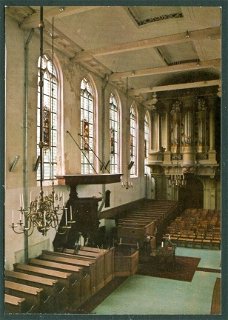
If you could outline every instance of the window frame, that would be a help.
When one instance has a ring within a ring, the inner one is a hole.
[[[37,66],[38,73],[37,78],[38,82],[37,84],[38,88],[37,93],[37,120],[36,124],[37,136],[37,145],[36,149],[37,159],[39,159],[40,153],[40,149],[39,145],[41,141],[43,142],[42,155],[42,165],[40,162],[37,169],[36,176],[36,181],[51,181],[56,180],[58,161],[59,120],[60,114],[60,78],[58,69],[54,60],[53,62],[48,54],[44,53],[43,56],[42,63],[40,62],[41,58],[39,55],[38,62],[38,68]],[[43,104],[42,102],[43,110],[43,127],[42,140],[40,137],[40,78],[41,68],[42,66],[43,78],[42,94]],[[43,177],[40,176],[41,164],[43,167]],[[45,113],[48,116],[44,117]],[[48,136],[45,135],[45,131]]]
[[[81,156],[80,160],[81,164],[81,174],[91,174],[96,173],[95,153],[96,145],[96,125],[95,102],[95,90],[91,80],[87,77],[83,77],[83,78],[80,82],[80,132],[81,136],[80,143]],[[85,125],[86,121],[88,125],[87,129],[87,134],[85,134]],[[82,84],[85,84],[83,90]],[[89,108],[85,108],[86,105]],[[81,93],[84,92],[84,94]]]
[[[133,103],[130,108],[130,134],[129,138],[130,146],[130,162],[132,161],[134,162],[130,170],[130,177],[133,177],[138,175],[138,171],[137,173],[138,167],[137,163],[138,161],[138,118],[136,106]]]
[[[114,174],[115,173],[119,173],[120,171],[120,113],[119,102],[115,94],[111,92],[111,93],[109,97],[109,124],[110,144],[110,173]],[[112,147],[114,143],[114,153],[112,153]],[[112,141],[112,132],[114,132],[114,136]],[[111,130],[113,129],[114,131]]]

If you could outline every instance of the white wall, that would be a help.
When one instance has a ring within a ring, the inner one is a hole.
[[[14,216],[19,215],[19,196],[23,192],[25,184],[23,172],[23,156],[24,152],[23,139],[24,134],[23,121],[23,112],[25,104],[24,97],[24,44],[28,37],[29,32],[19,29],[17,23],[10,18],[6,16],[6,48],[7,52],[6,79],[6,142],[5,159],[6,163],[5,178],[5,250],[6,268],[10,270],[15,262],[23,261],[24,236],[15,234],[10,227],[12,220],[12,210],[16,211]],[[62,136],[63,154],[58,155],[59,160],[63,162],[59,173],[67,174],[80,173],[80,153],[74,143],[66,132],[68,129],[79,143],[78,137],[80,120],[80,82],[84,76],[89,76],[87,71],[64,56],[59,52],[55,52],[55,56],[62,71],[62,103],[63,120],[62,127]],[[35,33],[31,39],[29,46],[28,73],[28,156],[26,167],[28,174],[28,189],[27,198],[32,190],[32,196],[39,193],[39,187],[36,180],[36,174],[33,170],[33,166],[36,160],[36,118],[37,96],[37,65],[39,53],[39,38]],[[105,161],[109,158],[109,139],[105,138],[109,135],[108,101],[110,92],[115,89],[108,84],[105,93],[105,103],[102,102],[102,81],[99,77],[89,73],[97,89],[97,116],[99,125],[97,154],[101,159],[104,152]],[[140,157],[138,165],[138,176],[129,180],[133,182],[133,188],[127,189],[122,188],[120,182],[104,186],[111,191],[110,208],[143,198],[145,194],[144,159]],[[127,166],[129,158],[126,148],[129,144],[129,106],[126,106],[126,98],[122,92],[118,92],[121,101],[122,119],[122,166],[123,180],[127,180]],[[42,249],[51,249],[56,230],[50,230],[46,237],[35,231],[29,238],[29,258],[38,255]],[[101,196],[102,190],[101,184],[91,186],[78,186],[78,196]],[[144,114],[139,113],[139,154],[143,154],[144,142],[143,124]],[[13,172],[9,172],[8,167],[16,155],[21,156]],[[66,186],[56,186],[56,191],[64,192],[66,200],[70,189]],[[44,52],[50,49],[47,44],[44,44]],[[103,123],[105,127],[105,137],[103,136],[102,127]]]

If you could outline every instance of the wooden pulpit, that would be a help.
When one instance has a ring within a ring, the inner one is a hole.
[[[69,221],[69,213],[71,211],[72,219],[76,223],[72,223],[69,228],[66,228],[66,213],[64,212],[61,219],[57,233],[53,242],[54,250],[57,251],[61,250],[65,248],[75,248],[76,243],[78,243],[80,235],[81,235],[88,240],[87,245],[93,246],[96,245],[96,240],[97,232],[99,227],[98,210],[98,203],[103,199],[100,197],[87,197],[79,198],[77,192],[77,186],[79,185],[108,184],[113,183],[120,182],[121,174],[77,174],[75,175],[66,175],[57,177],[60,185],[66,185],[70,186],[70,191],[69,198],[66,204],[68,214],[67,221]]]

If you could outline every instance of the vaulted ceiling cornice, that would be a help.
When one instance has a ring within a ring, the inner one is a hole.
[[[220,39],[220,27],[214,27],[210,28],[192,31],[179,33],[177,34],[158,37],[142,40],[120,44],[108,47],[98,48],[93,50],[83,51],[76,54],[75,58],[77,62],[89,60],[93,58],[93,57],[97,57],[107,55],[115,54],[148,48],[174,44],[203,39]]]

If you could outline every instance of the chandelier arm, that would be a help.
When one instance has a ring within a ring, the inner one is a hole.
[[[34,230],[34,226],[32,223],[28,231],[27,232],[28,237],[29,237],[33,234]],[[30,231],[30,232],[29,233],[29,231]]]
[[[14,226],[10,226],[15,234],[23,234],[24,232],[24,230],[18,231],[17,232],[15,228],[18,226],[16,225]]]

